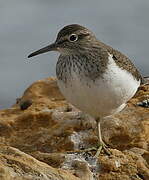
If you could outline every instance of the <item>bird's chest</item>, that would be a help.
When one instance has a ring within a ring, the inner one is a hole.
[[[76,67],[71,66],[69,70],[65,68],[65,76],[63,73],[63,75],[67,80],[62,79],[58,78],[58,84],[61,91],[67,100],[81,110],[86,112],[96,117],[99,113],[103,116],[111,114],[115,111],[117,111],[117,108],[128,101],[135,93],[140,83],[133,78],[131,74],[126,71],[121,69],[122,68],[117,67],[115,63],[109,63],[105,72],[95,78],[92,77],[93,73],[90,73],[95,70],[97,69],[94,67],[86,73],[86,70]]]
[[[67,80],[68,81],[63,81],[59,79],[58,81],[58,85],[62,93],[67,100],[72,104],[81,110],[85,111],[89,108],[86,107],[90,105],[88,104],[92,104],[95,103],[94,100],[94,95],[98,93],[98,97],[99,95],[99,87],[94,84],[90,79],[82,74],[79,69],[77,70],[71,70],[71,73]]]

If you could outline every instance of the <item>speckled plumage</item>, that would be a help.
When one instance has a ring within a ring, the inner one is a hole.
[[[97,80],[95,79],[103,76],[101,75],[105,72],[106,68],[106,64],[108,63],[108,54],[106,54],[107,58],[107,59],[100,60],[98,59],[102,59],[101,53],[100,55],[98,52],[97,50],[97,52],[93,52],[86,54],[88,55],[82,54],[80,59],[80,54],[60,55],[56,68],[56,72],[58,79],[63,80],[61,81],[67,82],[68,79],[69,81],[72,72],[71,69],[76,72],[77,71],[80,75],[80,79],[83,74],[87,76],[85,77],[94,81]]]
[[[108,53],[112,54],[115,62],[119,67],[126,70],[132,74],[137,80],[141,79],[142,82],[143,80],[143,79],[141,75],[137,69],[127,56],[107,45],[96,39],[92,32],[91,33],[88,29],[76,24],[72,24],[72,25],[65,26],[58,34],[57,38],[57,42],[60,39],[73,33],[81,32],[81,34],[83,34],[87,36],[89,35],[88,42],[86,42],[86,46],[82,47],[82,44],[73,45],[73,49],[76,49],[76,52],[73,54],[69,53],[67,54],[61,55],[57,64],[57,71],[56,71],[59,78],[61,78],[59,73],[58,70],[60,68],[59,64],[63,64],[63,66],[65,62],[64,59],[65,59],[67,63],[67,60],[71,60],[77,63],[78,62],[74,59],[80,59],[81,58],[75,58],[81,56],[82,61],[78,64],[82,64],[85,60],[85,63],[89,62],[89,64],[93,64],[95,72],[89,75],[92,79],[92,74],[93,74],[93,78],[101,76],[105,69],[108,61]],[[72,65],[73,63],[68,63],[68,65]],[[96,69],[100,69],[97,72]],[[62,61],[62,62],[59,61],[63,60]]]

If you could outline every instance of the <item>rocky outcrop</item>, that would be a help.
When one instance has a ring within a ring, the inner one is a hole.
[[[44,163],[37,160],[31,156],[24,153],[15,148],[14,148],[7,146],[0,146],[0,179],[13,180],[31,180],[29,179],[38,180],[49,180],[47,179],[56,180],[64,180],[62,179],[71,180],[76,180],[79,178],[77,178],[66,171],[53,168]]]
[[[15,179],[47,179],[57,180],[74,179],[90,180],[97,179],[108,180],[123,179],[134,180],[149,179],[149,108],[145,108],[137,105],[137,103],[149,98],[149,85],[142,85],[135,97],[129,102],[127,107],[119,114],[104,119],[101,125],[103,138],[105,142],[109,145],[109,150],[112,155],[108,155],[101,153],[98,159],[94,159],[95,150],[86,151],[85,149],[96,147],[97,143],[96,125],[94,120],[89,116],[84,114],[71,105],[67,103],[57,87],[57,83],[55,78],[49,78],[35,82],[30,86],[11,108],[0,111],[0,179],[4,180]]]

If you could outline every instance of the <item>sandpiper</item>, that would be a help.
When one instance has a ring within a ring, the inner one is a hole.
[[[50,51],[58,51],[60,54],[56,67],[56,73],[58,80],[58,85],[62,93],[68,101],[82,111],[94,117],[97,123],[98,135],[100,147],[103,147],[105,150],[105,145],[102,139],[101,134],[100,123],[104,117],[109,116],[115,114],[119,112],[125,107],[128,100],[133,97],[141,83],[143,79],[139,72],[132,62],[124,55],[120,52],[105,44],[98,40],[92,32],[86,28],[80,25],[76,24],[72,24],[64,27],[58,34],[55,42],[39,50],[34,52],[28,56],[29,58],[33,56],[38,55]],[[96,154],[98,157],[101,148]]]

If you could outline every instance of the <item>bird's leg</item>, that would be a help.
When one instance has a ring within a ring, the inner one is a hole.
[[[95,150],[97,150],[95,156],[93,157],[98,158],[99,155],[102,149],[103,149],[106,154],[110,155],[111,154],[109,150],[107,148],[106,144],[103,142],[101,134],[100,122],[100,118],[99,118],[97,119],[96,120],[97,126],[98,140],[98,148],[94,147],[93,147],[86,149],[73,151],[69,151],[66,153],[79,152],[89,152]]]
[[[105,153],[109,155],[110,153],[107,149],[106,144],[103,142],[101,133],[100,122],[100,118],[97,118],[96,121],[97,125],[97,129],[98,137],[99,147],[95,155],[95,157],[98,157],[102,149],[106,152]]]

